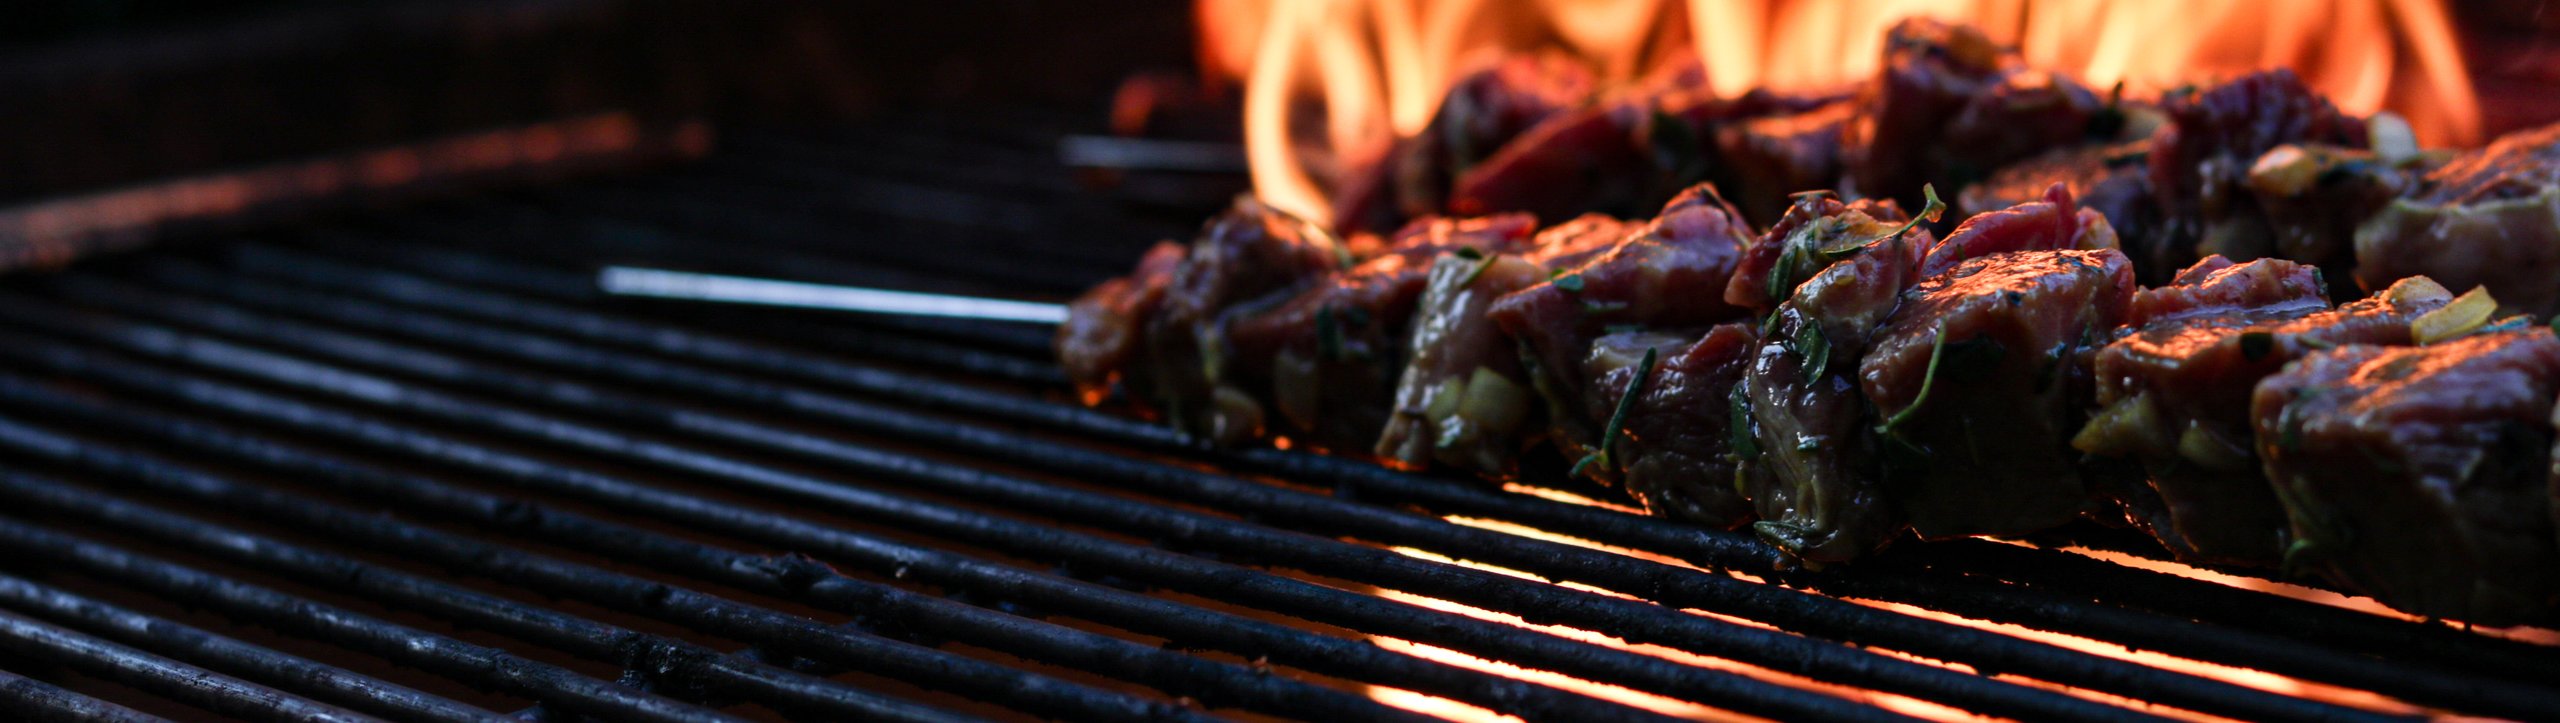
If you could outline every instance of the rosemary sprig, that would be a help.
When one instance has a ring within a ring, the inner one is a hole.
[[[1888,419],[1878,427],[1879,433],[1888,437],[1894,437],[1902,424],[1906,421],[1929,400],[1946,346],[1947,331],[1943,322],[1939,326],[1939,332],[1933,343],[1929,360],[1924,375],[1922,387],[1911,403]]]
[[[1463,289],[1471,285],[1501,258],[1499,254],[1471,253],[1477,251],[1472,247],[1465,247],[1457,254],[1462,258],[1476,259],[1476,263],[1457,283],[1455,288]]]
[[[1577,461],[1569,472],[1569,476],[1580,476],[1594,464],[1608,465],[1615,470],[1615,462],[1611,454],[1619,437],[1623,435],[1624,423],[1638,397],[1648,383],[1657,359],[1657,348],[1648,347],[1637,368],[1637,372],[1620,398],[1605,428],[1596,450]]]

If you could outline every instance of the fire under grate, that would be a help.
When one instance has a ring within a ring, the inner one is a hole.
[[[1823,571],[1774,571],[1775,552],[1752,538],[1639,516],[1582,492],[1424,476],[1280,449],[1201,450],[1163,428],[1068,400],[1040,328],[820,315],[605,299],[591,285],[596,265],[626,263],[974,294],[1056,298],[1122,269],[1144,243],[1185,229],[1071,182],[1042,123],[917,115],[854,132],[737,134],[696,165],[145,252],[0,281],[0,646],[0,694],[58,717],[710,720],[723,718],[1406,719],[1493,713],[1534,720],[1949,718],[2120,720],[2161,716],[2336,720],[2446,714],[2531,718],[2560,710],[2560,652],[2543,633],[2476,632],[2252,589],[2281,587],[2250,577],[2197,578],[2103,529],[2025,545],[1986,541],[1904,545],[1873,560]],[[1189,193],[1186,183],[1129,183],[1116,193]]]

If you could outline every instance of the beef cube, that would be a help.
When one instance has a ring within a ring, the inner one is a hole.
[[[1887,487],[1923,537],[2024,533],[2061,524],[2083,511],[2089,498],[2068,441],[2081,425],[2088,385],[2085,359],[2123,319],[2134,289],[2130,263],[2119,251],[2103,249],[2013,252],[1972,259],[1910,288],[1858,368],[1860,386],[1883,420],[1879,426]]]
[[[2420,347],[2346,346],[2311,354],[2260,383],[2252,402],[2255,442],[2291,526],[2292,540],[2285,557],[2288,569],[2316,571],[2334,583],[2408,612],[2494,626],[2544,620],[2560,597],[2560,548],[2555,548],[2550,503],[2551,412],[2555,392],[2560,392],[2560,342],[2545,328],[2481,333]]]
[[[1529,249],[1515,254],[1487,248],[1473,258],[1445,258],[1434,266],[1416,314],[1407,349],[1408,360],[1396,387],[1392,414],[1374,449],[1387,463],[1411,469],[1437,463],[1494,476],[1509,476],[1518,453],[1538,437],[1545,416],[1523,372],[1516,347],[1487,313],[1493,302],[1506,294],[1547,281],[1553,268],[1576,266],[1644,230],[1645,225],[1597,215],[1588,215],[1538,233]]]
[[[1450,86],[1434,116],[1419,134],[1400,140],[1383,156],[1348,177],[1335,194],[1336,228],[1346,231],[1382,232],[1398,227],[1402,220],[1442,213],[1457,178],[1517,137],[1550,118],[1586,104],[1597,87],[1597,79],[1584,64],[1557,52],[1509,56],[1462,76]]]
[[[2193,261],[2193,248],[2175,249],[2163,241],[2159,206],[2155,203],[2143,159],[2148,140],[2115,146],[2092,144],[2055,150],[2001,168],[1982,181],[1965,188],[1955,205],[1962,213],[1977,214],[2040,200],[2053,184],[2062,183],[2081,207],[2099,212],[2117,232],[2121,248],[2136,265],[2137,280],[2147,285],[2165,284],[2173,274]]]
[[[1437,261],[1447,259],[1465,265],[1471,262],[1456,255],[1462,249],[1477,257],[1515,253],[1525,248],[1535,227],[1533,218],[1517,214],[1460,221],[1437,219],[1414,222],[1395,236],[1387,252],[1288,296],[1276,304],[1237,310],[1225,323],[1224,367],[1255,404],[1268,399],[1279,413],[1284,431],[1314,449],[1355,453],[1370,451],[1387,423],[1415,309]]]
[[[1585,211],[1639,213],[1644,199],[1651,161],[1637,144],[1638,127],[1650,117],[1651,107],[1645,99],[1624,99],[1556,116],[1521,135],[1460,175],[1449,195],[1448,210],[1453,214],[1470,215],[1501,211],[1525,211],[1547,218],[1561,218]]]
[[[2223,268],[2185,283],[2137,293],[2134,306],[2151,317],[2132,334],[2106,346],[2096,360],[2098,412],[2074,440],[2074,447],[2094,455],[2135,459],[2148,473],[2148,491],[2118,495],[2130,516],[2185,560],[2267,566],[2280,560],[2286,532],[2284,517],[2254,451],[2249,404],[2255,384],[2293,360],[2321,349],[2352,344],[2401,345],[2412,343],[2410,321],[2449,302],[2450,294],[2422,277],[2406,280],[2385,293],[2328,310],[2307,267],[2268,258]]]
[[[2242,261],[2273,255],[2277,251],[2274,232],[2247,185],[2248,175],[2261,155],[2287,144],[2316,144],[2364,149],[2370,135],[2365,123],[2342,112],[2304,84],[2290,70],[2278,69],[2244,76],[2204,90],[2170,95],[2163,104],[2170,123],[2153,137],[2148,158],[2150,178],[2174,243],[2200,256],[2218,254]]]
[[[2485,287],[2509,308],[2551,317],[2560,312],[2560,234],[2560,124],[2506,136],[2484,148],[2461,155],[2424,177],[2415,193],[2390,204],[2354,231],[2357,279],[2375,288],[2407,276],[2426,275],[2451,288]]]
[[[1183,431],[1216,442],[1237,443],[1259,432],[1263,423],[1260,406],[1241,388],[1231,383],[1224,368],[1225,324],[1235,309],[1272,303],[1332,275],[1350,259],[1346,247],[1321,230],[1246,197],[1209,222],[1162,281],[1161,299],[1150,304],[1132,304],[1130,312],[1140,331],[1137,346],[1122,370],[1124,387],[1143,405]],[[1074,372],[1088,381],[1108,378],[1099,363],[1109,357],[1097,355],[1089,368]],[[1069,328],[1104,329],[1117,323],[1096,315],[1091,323],[1070,318]],[[1081,308],[1090,313],[1110,311],[1114,306],[1097,297]],[[1157,283],[1144,273],[1122,291],[1142,290]],[[1150,264],[1164,263],[1161,257],[1150,256]]]
[[[1717,126],[1713,137],[1719,163],[1709,172],[1722,186],[1736,190],[1735,200],[1748,218],[1766,221],[1779,217],[1788,209],[1790,193],[1834,187],[1841,177],[1841,145],[1844,131],[1859,109],[1854,102],[1841,101],[1807,110]]]
[[[1749,520],[1753,508],[1737,491],[1732,453],[1733,428],[1729,401],[1757,344],[1755,326],[1746,322],[1717,325],[1704,332],[1627,331],[1605,335],[1596,340],[1582,370],[1591,380],[1585,417],[1615,420],[1622,404],[1625,411],[1617,437],[1598,464],[1613,465],[1622,484],[1652,512],[1718,527],[1733,527]],[[1645,386],[1631,391],[1629,387],[1640,378]]]
[[[2118,248],[2115,232],[2103,216],[2092,210],[2078,208],[2066,186],[2058,183],[2050,186],[2039,200],[1973,216],[1965,220],[1927,254],[1919,270],[1920,277],[1931,277],[1950,271],[1965,260],[2014,251],[2076,249],[2089,250]]]
[[[1131,275],[1106,281],[1076,298],[1069,305],[1068,319],[1060,326],[1054,343],[1061,365],[1084,404],[1099,404],[1130,370],[1133,361],[1139,358],[1145,323],[1161,309],[1174,272],[1184,258],[1185,247],[1166,240],[1150,248]]]
[[[1777,304],[1731,404],[1736,427],[1737,484],[1762,518],[1754,532],[1801,558],[1816,561],[1848,560],[1881,546],[1900,526],[1898,512],[1883,500],[1871,442],[1874,419],[1854,380],[1855,367],[1877,326],[1893,311],[1933,242],[1927,230],[1885,221],[1902,217],[1888,202],[1843,204],[1826,196],[1806,195],[1772,229],[1754,242],[1734,283],[1727,287],[1728,300],[1744,304]]]
[[[1722,291],[1731,276],[1749,229],[1709,185],[1700,185],[1676,198],[1642,233],[1631,235],[1609,250],[1577,266],[1558,270],[1555,277],[1497,300],[1488,314],[1519,346],[1532,386],[1555,412],[1550,420],[1559,446],[1572,456],[1590,454],[1597,441],[1601,421],[1566,411],[1587,409],[1588,381],[1579,373],[1592,342],[1611,326],[1657,329],[1699,328],[1740,317],[1741,310],[1722,302]]]
[[[1915,17],[1898,22],[1888,33],[1878,79],[1861,89],[1859,113],[1846,130],[1842,149],[1852,195],[1885,198],[1913,191],[1931,178],[1925,159],[1942,137],[1950,121],[1978,95],[2016,67],[2019,61],[1974,27]]]

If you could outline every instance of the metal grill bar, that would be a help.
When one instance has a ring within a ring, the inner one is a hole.
[[[1988,610],[2074,630],[2093,628],[2124,639],[2203,658],[2248,662],[2356,685],[2387,687],[2430,702],[2478,704],[2485,699],[2511,710],[2528,710],[2554,701],[2548,691],[2503,687],[2421,671],[2398,670],[2267,637],[2208,630],[2186,631],[2182,621],[2093,606],[2055,615],[2051,597],[2012,592],[1987,592],[1940,577],[1907,579],[1899,586],[1872,581],[1859,587],[1891,599],[1954,598],[1956,611]],[[613,374],[654,386],[694,384],[704,394],[815,414],[834,421],[911,437],[925,435],[942,444],[1087,475],[1105,475],[1142,484],[1149,477],[1194,475],[1187,483],[1244,487],[1247,494],[1270,489],[1163,467],[1147,467],[1126,458],[981,430],[952,434],[950,423],[841,400],[778,391],[735,380],[709,382],[664,370],[632,371],[627,357],[589,354],[579,372]],[[317,351],[365,363],[432,375],[442,369],[448,383],[476,383],[453,378],[454,364],[439,362],[423,370],[414,350],[350,352],[345,344],[335,344],[336,351]],[[283,329],[271,321],[234,320],[218,326],[281,343],[310,347],[327,337],[325,332]],[[435,341],[493,352],[561,356],[539,338],[513,338],[475,343],[449,332],[436,335]],[[777,442],[768,434],[725,434],[723,423],[695,421],[672,425],[750,444],[778,445],[808,454],[812,448],[808,441]],[[519,382],[503,390],[509,396],[540,395],[557,385]],[[833,462],[861,465],[866,461],[832,445],[815,448]],[[1312,525],[1341,516],[1331,511],[1298,514],[1292,521]],[[609,414],[622,419],[651,419],[650,411],[614,408]],[[163,303],[160,307],[203,316],[202,305]],[[287,303],[277,300],[272,307],[310,310],[311,302]],[[1119,506],[1099,501],[1086,507],[1107,515]],[[294,267],[319,270],[328,264],[301,258]],[[343,317],[348,307],[343,302],[318,313]],[[604,404],[596,394],[580,392],[571,396],[595,404]],[[1466,543],[1444,544],[1441,549],[1474,549]],[[1140,524],[1122,518],[1113,524]],[[1270,514],[1268,504],[1254,511]],[[928,382],[910,380],[905,387]]]
[[[675,722],[740,720],[711,710],[583,676],[561,668],[278,592],[21,522],[0,522],[0,548],[141,589],[162,597],[207,606],[233,617],[298,635],[326,639],[404,664],[536,699],[565,710],[623,720]],[[6,472],[11,480],[25,476]]]
[[[1362,698],[1113,639],[844,578],[805,558],[768,558],[701,546],[532,504],[462,491],[420,478],[382,480],[382,475],[268,446],[258,451],[299,461],[298,467],[375,477],[367,491],[397,495],[405,502],[466,511],[485,522],[533,521],[573,545],[637,561],[687,568],[700,576],[827,603],[865,619],[917,621],[920,631],[993,647],[1024,646],[1032,656],[1058,665],[1119,671],[1131,679],[1201,695],[1206,701],[1307,718],[1395,719],[1404,714]],[[938,680],[960,692],[1010,700],[1027,709],[1084,710],[1101,717],[1179,719],[1187,714],[1086,692],[1037,678],[1022,680],[976,661],[898,651],[896,645],[847,643],[847,636],[693,592],[529,554],[289,494],[268,491],[144,456],[87,445],[75,449],[49,444],[26,452],[71,452],[69,461],[101,473],[119,475],[157,490],[332,534],[358,546],[389,550],[555,594],[585,599],[755,639],[761,649],[849,665],[910,680]],[[725,660],[697,647],[615,631],[609,648],[628,651],[645,643],[653,659],[623,663],[661,678],[759,679],[770,688],[775,679],[851,701],[831,704],[823,694],[809,710],[823,714],[937,720],[934,713],[799,675]],[[56,490],[29,500],[97,516],[111,502],[89,498],[64,500]],[[370,577],[397,574],[336,559],[305,574],[322,577],[361,567]],[[254,442],[215,430],[191,429],[186,434],[237,449]],[[0,419],[0,444],[12,444],[19,435],[42,435]],[[215,528],[162,519],[155,526],[197,536]],[[436,592],[432,583],[410,580],[402,584],[433,596],[483,597],[466,591]],[[490,602],[527,618],[561,617],[534,608]],[[33,398],[47,394],[21,381],[0,379]],[[1061,693],[1095,697],[1092,701],[1055,701]],[[46,400],[55,410],[74,405],[58,397]],[[32,494],[0,486],[0,493]],[[708,665],[709,673],[684,669]]]
[[[74,720],[86,723],[165,723],[166,719],[86,696],[46,683],[6,671],[0,671],[0,703],[23,715],[61,720]]]
[[[1904,553],[1960,574],[2000,573],[1997,578],[2086,596],[2091,588],[2187,619],[2211,619],[2399,659],[2413,658],[2470,673],[2540,683],[2560,677],[2560,663],[2544,648],[2493,640],[2437,626],[2404,622],[2078,558],[2050,556],[1990,543],[1954,543]],[[1427,481],[1351,460],[1271,449],[1245,449],[1214,453],[1210,457],[1291,479],[1333,484],[1376,499],[1424,502],[1438,510],[1514,522],[1709,564],[1756,570],[1771,568],[1776,552],[1756,539],[1598,509]],[[433,303],[431,308],[513,320],[550,332],[646,347],[719,363],[763,358],[755,367],[935,406],[1048,426],[1160,451],[1195,451],[1163,428],[912,375],[807,372],[830,361],[690,338],[669,329],[614,329],[570,310],[476,298],[460,304]],[[2503,698],[2520,710],[2552,704],[2548,691],[2482,690],[2473,682],[2378,665],[2225,630],[2201,629],[2089,605],[2056,605],[2053,597],[1993,591],[1943,603],[1968,614],[2090,634],[2177,653],[2274,667],[2344,684],[2393,690],[2440,703]],[[446,322],[316,303],[322,295],[279,289],[210,283],[212,275],[158,265],[147,276],[160,283],[437,343],[524,357],[590,374],[649,375],[642,383],[701,387],[706,383],[628,369],[637,362],[619,355],[586,353],[567,360],[533,338],[451,328]],[[1873,566],[1854,575],[1789,574],[1787,582],[1834,593],[1914,602],[1941,600],[1945,574],[1884,574]],[[472,291],[429,284],[408,290],[371,284],[397,300],[449,300]],[[706,395],[751,398],[789,408],[788,394],[732,382]],[[1042,460],[1057,460],[1049,451],[1006,442],[989,450]],[[296,271],[366,271],[328,268],[320,259],[287,257]],[[295,278],[346,291],[346,276],[320,280],[298,273]],[[843,423],[863,424],[819,409],[800,410]]]
[[[194,627],[151,616],[19,578],[0,576],[0,605],[82,629],[113,640],[271,686],[280,686],[318,701],[390,719],[414,721],[498,721],[504,718],[491,712],[359,674],[231,639]]]
[[[377,719],[323,704],[12,613],[0,611],[0,649],[14,655],[65,666],[215,712],[232,716],[320,721],[372,721]]]
[[[228,333],[258,335],[261,340],[479,387],[513,398],[530,398],[577,406],[610,418],[651,423],[725,440],[811,454],[873,474],[944,486],[972,497],[1014,500],[1064,517],[1173,535],[1185,544],[1204,544],[1314,571],[1502,609],[1561,610],[1599,608],[1613,613],[1607,618],[1574,622],[1609,629],[1649,619],[1652,626],[1685,626],[1691,635],[1727,641],[1748,633],[1697,634],[1697,620],[1655,606],[1591,595],[1461,568],[1429,565],[1380,550],[1229,524],[1169,510],[1124,504],[1118,498],[1081,494],[1027,480],[1010,479],[682,410],[667,409],[562,382],[518,379],[443,356],[265,320],[236,319],[225,326]],[[493,425],[510,432],[736,480],[877,515],[887,505],[866,496],[844,494],[818,481],[802,479],[690,450],[618,438],[603,430],[579,428],[559,420],[527,418],[418,390],[358,392],[407,411],[465,423]],[[987,454],[1080,460],[1074,471],[1110,473],[1131,482],[1209,487],[1214,495],[1251,497],[1273,488],[1162,467],[1131,472],[1126,458],[871,408],[861,415],[842,415],[843,400],[836,400],[840,420],[894,425],[913,435],[916,429],[941,429],[936,441]],[[2072,684],[2107,674],[2162,677],[2132,684],[2183,687],[2168,694],[2142,689],[2149,696],[2185,704],[2201,701],[2258,716],[2304,714],[2287,708],[2305,702],[2055,648],[2025,651],[2028,665],[2058,661],[2097,672],[2064,671]],[[195,346],[203,353],[176,352],[181,357],[284,384],[343,391],[357,387],[385,389],[396,383],[271,359],[251,360],[258,352],[215,348],[216,342],[173,343],[141,341],[143,347]],[[1946,638],[2017,642],[1965,628],[1904,618],[1824,598],[1794,596],[1837,606],[1849,615],[1867,614],[1871,638],[1914,639],[1912,623],[1939,628],[1923,644],[1947,650]],[[1518,542],[1518,538],[1407,517],[1366,516],[1430,533],[1418,544],[1435,549],[1466,550]],[[1731,611],[1738,607],[1761,620],[1786,603],[1732,603],[1735,593],[1751,594],[1772,589],[1718,576],[1694,575],[1726,589],[1702,586],[1679,606]],[[1319,515],[1359,518],[1370,509],[1318,497],[1278,498],[1262,494],[1262,512],[1286,514],[1296,523],[1322,529]],[[135,340],[92,328],[79,332],[132,347]],[[1532,560],[1527,570],[1568,578],[1571,574]],[[1706,654],[1731,655],[1730,644],[1698,651],[1695,640],[1682,640],[1686,647]],[[793,409],[811,408],[809,401],[787,399],[769,400]],[[1799,648],[1787,660],[1823,660],[1806,648]],[[1649,588],[1615,581],[1620,591],[1645,591]],[[1354,528],[1353,534],[1379,539],[1374,530]],[[1417,536],[1391,534],[1384,538],[1400,543]],[[1316,515],[1280,506],[1314,506]],[[2042,678],[2053,665],[2029,668]],[[908,524],[936,524],[932,519],[905,519]],[[1570,554],[1589,551],[1552,544]],[[1487,590],[1509,594],[1486,600]]]
[[[2405,702],[2450,712],[2531,717],[2560,707],[2560,650],[2137,570],[2087,557],[1978,541],[1902,547],[1853,567],[1792,571],[1754,537],[1282,449],[1203,449],[1163,427],[1054,400],[1062,385],[1042,327],[742,312],[598,297],[591,264],[628,263],[953,292],[1072,291],[1127,262],[1139,226],[1058,175],[1050,136],[1000,124],[985,138],[926,125],[824,140],[749,134],[711,162],[678,172],[387,216],[307,233],[308,244],[228,244],[205,264],[162,254],[0,288],[0,460],[81,474],[76,484],[0,470],[0,546],[33,569],[212,607],[227,616],[545,703],[525,716],[631,707],[662,716],[721,716],[696,706],[755,702],[791,715],[945,720],[955,714],[821,676],[849,667],[1043,716],[1204,718],[1222,710],[1313,720],[1411,717],[1341,685],[1397,687],[1535,720],[1660,719],[1662,712],[1547,678],[1521,679],[1359,639],[1396,638],[1608,686],[1772,718],[1887,719],[1917,711],[1906,698],[2019,719],[2147,719],[2147,703],[2236,717],[2362,719]],[[148,615],[92,605],[66,591],[0,575],[0,608],[370,714],[451,701],[236,641],[205,642]],[[415,631],[325,607],[221,575],[259,574],[625,668],[620,685],[596,680],[441,638],[393,649]],[[2393,700],[2320,702],[1933,617],[1942,613],[2370,691]],[[391,569],[436,564],[507,596],[554,596],[635,617],[651,634]],[[0,674],[0,693],[83,710],[75,695]],[[1584,632],[1719,659],[1711,662],[1583,641]],[[986,688],[1024,679],[1055,684],[1047,696]],[[223,567],[199,571],[149,557],[160,549]],[[847,255],[846,233],[900,239]],[[518,542],[596,558],[576,563]],[[852,616],[840,629],[809,616]]]
[[[819,553],[837,562],[857,562],[878,573],[1011,593],[1006,599],[1033,601],[1109,623],[1205,645],[1233,644],[1228,631],[1258,632],[1239,651],[1326,673],[1346,664],[1388,667],[1390,680],[1414,677],[1409,659],[1365,645],[1271,628],[1244,618],[1200,614],[1112,589],[1033,575],[935,550],[909,546],[533,460],[241,389],[128,364],[42,339],[0,332],[0,356],[15,357],[53,372],[75,374],[267,421],[503,476],[511,481],[582,496],[695,525]],[[994,533],[997,546],[1044,557],[1063,555],[1123,575],[1157,569],[1182,575],[1169,587],[1236,599],[1254,593],[1281,601],[1276,609],[1382,634],[1428,637],[1436,644],[1539,664],[1616,674],[1615,667],[1654,677],[1680,697],[1727,703],[1744,712],[1875,718],[1883,714],[1831,698],[1650,658],[1158,551],[1104,542],[927,503],[907,502],[803,479],[788,482],[791,492],[882,503],[883,512],[928,525],[977,539]],[[1416,688],[1532,717],[1637,719],[1655,715],[1535,685],[1471,672],[1456,686],[1443,683]],[[790,478],[761,477],[745,482],[769,484]]]
[[[444,534],[347,509],[249,487],[138,455],[113,453],[0,419],[0,442],[30,454],[51,454],[167,492],[221,501],[280,520],[542,591],[710,630],[784,652],[1086,720],[1197,720],[1194,716],[1147,701],[730,602],[699,592]],[[817,714],[946,721],[949,717],[811,676],[725,656],[708,649],[515,602],[30,477],[0,474],[0,497],[126,529],[321,584],[333,581],[361,594],[623,666],[668,681],[709,681],[706,687]]]

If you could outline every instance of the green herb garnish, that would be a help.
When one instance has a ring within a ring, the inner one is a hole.
[[[1458,255],[1462,258],[1469,258],[1477,260],[1468,273],[1457,282],[1456,287],[1462,289],[1471,285],[1501,258],[1499,254],[1483,254],[1477,251],[1472,247],[1464,247]]]
[[[1463,246],[1450,253],[1461,258],[1472,260],[1482,260],[1487,256],[1484,252],[1476,247],[1470,246]]]
[[[1754,461],[1761,452],[1755,436],[1752,432],[1748,397],[1742,387],[1736,386],[1728,395],[1729,430],[1731,446],[1738,461]]]
[[[1614,470],[1616,466],[1611,454],[1619,437],[1623,435],[1624,423],[1636,400],[1642,393],[1653,371],[1657,356],[1657,349],[1648,347],[1637,368],[1637,372],[1622,395],[1610,417],[1595,451],[1578,460],[1569,472],[1569,476],[1580,476],[1593,464],[1607,465]]]
[[[1910,404],[1887,419],[1878,428],[1879,433],[1887,437],[1897,439],[1900,426],[1906,422],[1929,400],[1945,350],[1947,333],[1943,321],[1939,326],[1939,333],[1933,342],[1930,358],[1924,374],[1922,387]]]
[[[1584,279],[1579,273],[1573,273],[1555,277],[1550,281],[1555,287],[1569,293],[1580,293],[1584,288]]]
[[[1901,236],[1924,221],[1934,223],[1942,218],[1947,206],[1935,192],[1933,184],[1924,184],[1923,190],[1925,201],[1924,208],[1903,225],[1888,233],[1862,242],[1861,246],[1897,238]]]
[[[1585,312],[1595,314],[1622,311],[1630,308],[1630,304],[1623,301],[1595,301],[1587,300],[1582,303],[1582,307]]]
[[[1818,323],[1807,323],[1800,326],[1789,341],[1790,346],[1803,358],[1805,368],[1810,369],[1815,376],[1823,374],[1827,369],[1830,358],[1831,346]]]

